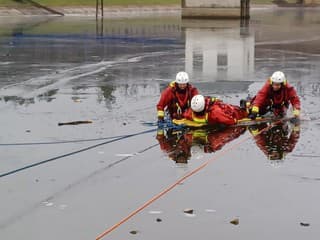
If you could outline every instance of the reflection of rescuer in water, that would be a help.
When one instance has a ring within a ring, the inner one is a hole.
[[[156,138],[159,142],[161,149],[167,153],[169,157],[177,163],[187,163],[189,158],[191,157],[191,149],[193,145],[203,146],[204,153],[211,153],[221,149],[227,143],[237,138],[246,131],[246,127],[231,127],[223,129],[215,130],[209,130],[201,129],[184,132],[179,132],[175,133],[170,131],[166,132],[162,131],[158,131]]]
[[[267,127],[267,124],[263,124],[249,127],[249,131],[254,137],[255,141],[257,145],[268,158],[271,161],[277,160],[270,163],[281,163],[284,159],[287,153],[292,152],[296,145],[300,136],[300,125],[297,123],[292,125],[287,122],[280,124],[275,126],[266,131],[259,133],[262,129]]]
[[[185,134],[181,131],[174,132],[170,130],[167,131],[159,130],[156,137],[159,142],[161,150],[162,150],[167,153],[169,157],[177,163],[187,163],[188,159],[191,157],[192,135],[186,134],[185,132]]]
[[[237,138],[241,135],[246,131],[246,128],[242,126],[237,126],[239,127],[231,127],[215,132],[209,133],[206,138],[206,143],[204,146],[204,152],[209,153],[217,151],[221,149],[226,144]]]

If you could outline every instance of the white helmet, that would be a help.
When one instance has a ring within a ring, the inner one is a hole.
[[[176,76],[176,83],[181,84],[185,84],[189,82],[189,77],[187,73],[185,72],[178,72]]]
[[[191,109],[195,112],[200,112],[204,110],[205,106],[205,99],[203,95],[196,95],[192,98],[191,103]]]
[[[271,83],[285,83],[286,81],[286,79],[284,73],[280,71],[277,71],[273,73],[271,77]]]

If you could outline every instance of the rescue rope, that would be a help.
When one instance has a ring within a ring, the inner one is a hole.
[[[23,167],[16,169],[0,174],[0,178],[14,174],[24,170],[44,164],[53,161],[66,157],[80,153],[94,148],[114,142],[122,140],[128,138],[148,133],[157,131],[159,127],[160,128],[165,129],[173,128],[172,129],[178,130],[183,129],[183,126],[176,126],[169,120],[167,120],[158,125],[158,128],[156,128],[140,132],[133,134],[124,135],[116,137],[114,137],[114,139],[104,142],[87,147],[71,152],[54,157],[35,163],[27,165]],[[90,142],[91,141],[96,141],[96,139],[89,139]],[[30,143],[28,144],[34,145],[37,143]],[[110,138],[105,138],[108,139]]]
[[[64,140],[48,142],[31,142],[11,143],[0,143],[0,147],[3,146],[21,146],[40,145],[51,145],[58,144],[75,143],[88,142],[95,141],[99,141],[117,138],[124,138],[132,136],[130,135],[132,134],[128,134],[126,135],[113,136],[107,137],[86,139],[70,140]],[[143,125],[152,126],[158,126],[159,128],[166,129],[181,130],[185,127],[183,126],[178,126],[174,124],[173,124],[171,120],[165,120],[163,123],[151,122],[152,123],[144,122]]]
[[[212,158],[208,160],[204,163],[192,171],[188,173],[166,188],[159,193],[154,196],[128,215],[118,222],[112,226],[96,237],[96,240],[100,240],[101,239],[114,230],[127,221],[135,215],[150,205],[178,185],[191,176],[198,172],[204,168],[212,162],[222,156],[226,154],[251,138],[251,135],[250,135],[232,146],[231,146],[223,151],[222,151]],[[273,125],[281,123],[284,120],[277,120],[277,121],[262,129],[255,135],[257,135],[261,134],[263,132],[268,130],[273,127]]]
[[[39,207],[43,205],[43,202],[50,201],[69,191],[77,186],[78,186],[93,177],[98,175],[107,170],[119,164],[124,162],[129,159],[139,154],[141,154],[150,150],[159,145],[158,143],[147,147],[141,150],[137,151],[137,153],[132,155],[126,156],[116,161],[111,163],[100,169],[96,170],[88,175],[68,185],[60,191],[56,192],[35,204],[30,208],[21,213],[19,213],[11,217],[3,223],[0,223],[0,229],[7,227],[7,225],[12,223],[31,213],[31,212],[35,210]]]
[[[73,143],[86,142],[95,141],[113,139],[115,138],[126,137],[130,135],[118,135],[120,136],[115,136],[99,138],[84,139],[72,140],[64,140],[48,142],[30,142],[12,143],[0,143],[0,146],[19,146],[36,145],[45,145],[58,144]]]
[[[107,141],[97,144],[87,147],[71,152],[54,157],[38,162],[13,170],[0,174],[0,178],[11,175],[24,170],[37,166],[56,160],[73,155],[90,150],[94,148],[108,144],[114,142],[119,141],[123,139],[132,137],[148,133],[154,132],[158,129],[152,129],[148,130],[132,134],[126,135]]]

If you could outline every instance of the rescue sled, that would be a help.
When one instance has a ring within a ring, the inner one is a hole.
[[[278,121],[284,121],[292,119],[290,118],[282,118],[282,119],[271,117],[258,117],[254,120],[253,120],[249,118],[245,118],[238,120],[236,124],[232,126],[247,126],[254,125],[271,122]],[[201,123],[186,119],[174,119],[173,118],[172,123],[176,125],[181,126],[192,128],[199,128],[218,127],[222,125],[217,126],[209,125],[206,123]]]
[[[201,128],[206,127],[209,125],[205,123],[199,123],[191,120],[185,119],[173,119],[172,121],[175,125],[182,126],[190,127],[195,128]]]

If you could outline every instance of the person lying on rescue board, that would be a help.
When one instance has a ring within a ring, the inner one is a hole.
[[[200,95],[195,95],[191,100],[191,107],[183,115],[184,118],[199,123],[204,123],[210,125],[220,125],[218,124],[229,126],[234,125],[241,119],[246,118],[248,114],[246,110],[242,109],[238,106],[230,104],[225,103],[222,101],[216,98]]]
[[[301,106],[300,105],[300,100],[294,87],[290,85],[287,81],[284,73],[280,71],[275,71],[272,75],[266,82],[262,88],[258,91],[257,95],[248,101],[242,100],[240,102],[240,106],[243,108],[247,108],[249,113],[248,117],[255,120],[257,116],[262,116],[269,112],[273,113],[274,117],[286,117],[288,106],[291,104],[293,108],[293,114],[294,118],[299,119]]]

